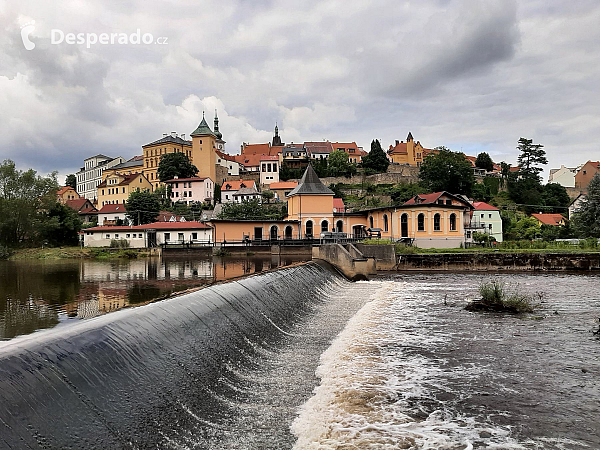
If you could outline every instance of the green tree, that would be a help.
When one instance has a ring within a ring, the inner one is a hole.
[[[578,237],[583,238],[600,238],[600,174],[596,174],[589,184],[585,198],[583,203],[573,217],[573,228]]]
[[[329,176],[337,177],[341,176],[350,177],[355,174],[357,170],[355,164],[349,162],[348,154],[341,150],[334,150],[330,155],[328,159],[328,170]]]
[[[472,196],[475,201],[479,201],[488,202],[492,199],[493,195],[492,196],[491,189],[486,184],[482,183],[475,183],[472,190]]]
[[[494,168],[494,163],[489,154],[485,152],[482,152],[478,154],[478,155],[475,162],[475,166],[478,168],[486,170],[488,172],[492,172]]]
[[[310,164],[312,165],[318,177],[321,178],[327,177],[329,176],[327,159],[323,159],[319,158],[319,159],[312,160]]]
[[[56,203],[56,193],[58,189],[58,185],[55,172],[46,177],[39,176],[36,171],[31,169],[26,171],[18,170],[14,162],[10,160],[4,160],[0,166],[0,244],[9,247],[31,244],[39,242],[40,228],[44,218],[43,211],[49,211]]]
[[[565,188],[561,185],[557,183],[549,183],[543,187],[541,195],[541,204],[547,207],[544,208],[544,212],[565,213],[571,200]],[[547,208],[552,207],[554,208]]]
[[[176,176],[179,178],[187,178],[196,176],[198,172],[197,167],[192,164],[187,156],[184,153],[177,152],[173,153],[168,153],[162,156],[160,160],[157,172],[158,172],[159,180],[162,182],[172,179]]]
[[[393,204],[397,205],[402,204],[419,194],[427,193],[427,189],[417,183],[407,183],[405,184],[399,184],[393,187],[389,190],[389,194],[392,200]]]
[[[286,181],[292,179],[300,179],[302,176],[305,169],[295,168],[291,168],[285,161],[282,165],[280,172],[280,181]]]
[[[221,185],[215,182],[214,184],[214,188],[213,199],[215,205],[221,202]]]
[[[239,203],[224,203],[218,218],[223,219],[252,220],[282,220],[285,216],[285,205],[276,204],[268,205],[261,204],[258,199],[253,199],[249,201],[243,201]]]
[[[517,239],[522,240],[532,240],[541,235],[541,229],[539,223],[536,218],[530,217],[523,217],[517,221],[514,227],[513,231]]]
[[[389,161],[378,139],[372,141],[371,145],[371,149],[369,153],[362,158],[362,162],[361,164],[363,168],[374,172],[375,173],[382,173],[386,172],[389,165]]]
[[[75,175],[74,174],[70,174],[66,176],[65,182],[65,186],[69,186],[73,188],[74,189],[76,189],[77,185],[77,180]]]
[[[131,222],[135,225],[146,224],[154,222],[160,210],[160,203],[158,197],[152,193],[147,191],[137,191],[130,194],[126,204],[126,215]]]
[[[156,196],[159,202],[159,210],[169,210],[172,204],[171,198],[171,194],[172,190],[171,185],[161,185],[155,189],[153,194]]]
[[[420,168],[419,177],[424,185],[432,192],[447,191],[456,194],[462,194],[470,196],[475,182],[472,166],[463,153],[453,152],[444,147],[437,147],[438,153],[433,153],[426,157]]]
[[[41,220],[40,220],[38,240],[43,242],[51,246],[70,245],[78,245],[78,232],[80,231],[82,224],[77,212],[68,206],[56,202],[48,211],[43,211]]]
[[[275,197],[275,193],[273,191],[269,190],[263,190],[261,193],[261,197],[268,203],[270,203],[273,198]]]
[[[542,144],[533,144],[533,140],[520,137],[517,148],[521,153],[518,158],[518,162],[520,166],[519,172],[522,178],[526,178],[535,179],[539,182],[541,180],[539,174],[544,170],[538,165],[544,165],[548,163]]]

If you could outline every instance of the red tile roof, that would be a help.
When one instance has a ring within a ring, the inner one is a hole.
[[[298,182],[286,181],[282,181],[284,182],[278,182],[272,183],[269,185],[269,189],[273,190],[280,189],[292,189],[298,186]]]
[[[133,173],[135,174],[120,175],[118,175],[124,179],[119,183],[111,186],[109,187],[123,186],[131,184],[137,177],[142,176],[142,177],[145,175],[138,173]],[[97,186],[97,188],[106,187],[107,187],[107,184],[105,179],[104,181]]]
[[[227,181],[223,182],[221,189],[223,191],[229,191],[234,190],[236,191],[242,188],[241,184],[243,183],[244,184],[246,188],[250,188],[255,187],[255,181],[253,180],[235,180],[233,181]],[[228,184],[230,187],[228,190],[226,187]]]
[[[561,214],[555,214],[543,213],[535,214],[535,213],[530,215],[535,218],[543,224],[548,225],[557,226],[566,220]]]
[[[333,147],[330,141],[316,141],[314,142],[304,142],[304,146],[309,154],[316,153],[325,153],[329,154],[333,151]]]
[[[79,199],[67,200],[65,205],[80,213],[95,213],[98,211],[89,200],[85,198],[77,198]]]
[[[63,186],[65,187],[61,187],[57,192],[57,195],[61,195],[70,190],[76,190],[69,186]]]
[[[444,195],[451,197],[466,206],[472,208],[471,204],[457,196],[449,193],[445,191],[433,193],[427,194],[420,194],[412,198],[403,204],[406,205],[420,205],[437,204],[438,199]],[[416,202],[417,196],[420,201]]]
[[[340,198],[333,198],[333,204],[334,212],[340,212],[345,211],[345,206],[342,199]]]
[[[218,150],[215,150],[215,152],[219,157],[228,161],[231,161],[236,162],[235,156],[238,156],[236,155],[232,155],[222,152]]]
[[[476,210],[494,210],[499,211],[499,209],[498,208],[488,204],[484,202],[475,202],[474,201],[473,206],[475,209]]]
[[[85,229],[84,231],[135,231],[139,230],[141,231],[151,229],[163,230],[182,229],[180,230],[189,229],[208,229],[212,228],[204,223],[193,221],[189,221],[187,222],[156,222],[148,224],[133,226],[99,226]]]
[[[271,146],[268,142],[263,144],[248,144],[244,145],[242,151],[242,155],[248,156],[253,155],[269,155]]]
[[[118,213],[126,212],[126,210],[125,205],[121,204],[105,204],[98,212],[99,214]]]
[[[157,217],[155,218],[156,222],[169,222],[172,216],[173,217],[174,217],[177,222],[179,222],[183,216],[178,215],[174,213],[167,211],[160,211]]]
[[[236,155],[234,156],[234,160],[238,163],[246,167],[258,167],[260,163],[260,160],[263,155],[261,154],[257,154],[247,155],[241,154],[243,155]]]
[[[279,156],[263,155],[260,157],[260,161],[268,161],[279,160]]]

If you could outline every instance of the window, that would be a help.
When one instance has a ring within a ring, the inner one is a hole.
[[[119,238],[119,234],[117,233],[115,233],[115,239]]]
[[[142,238],[142,234],[140,232],[138,235],[139,238]]]
[[[384,232],[388,232],[388,218],[387,214],[384,214],[383,218],[384,226]]]
[[[184,233],[178,233],[178,239],[179,241],[183,241],[184,239]]]
[[[276,172],[277,172],[277,168],[278,168],[277,164],[273,164],[273,170],[271,171]]]
[[[440,205],[444,205],[444,201],[443,199],[439,199],[437,203]]]
[[[445,200],[446,205],[452,205],[452,200],[447,199],[446,202]]]
[[[406,213],[402,214],[400,222],[401,222],[401,227],[400,225],[401,231],[401,237],[408,237],[409,232],[408,229],[408,216]]]
[[[168,242],[170,239],[170,233],[164,233],[164,238],[165,242]]]
[[[439,212],[438,214],[437,212],[434,217],[434,231],[441,231],[440,216]]]
[[[192,197],[192,191],[188,191],[188,197]]]
[[[110,234],[106,234],[106,239],[109,239],[110,238]]]
[[[192,240],[196,240],[198,239],[197,234],[197,232],[193,232],[192,235]]]
[[[489,214],[489,218],[491,219],[492,218],[492,214]]]
[[[449,221],[450,231],[456,231],[456,216],[454,213],[450,215]]]
[[[425,217],[423,213],[420,213],[418,216],[418,221],[417,219],[418,225],[418,231],[425,231]]]
[[[471,237],[471,231],[467,231],[466,235],[468,236],[466,237],[470,239]]]
[[[492,224],[489,224],[489,229],[491,233],[492,230]]]
[[[305,229],[305,233],[306,237],[311,237],[312,239],[313,233],[313,222],[310,220],[306,222]]]
[[[373,228],[374,226],[374,221],[372,216],[370,217],[369,218],[369,224],[370,228]]]
[[[328,222],[327,220],[323,220],[321,223],[321,232],[327,232],[328,230]]]
[[[130,234],[126,234],[126,238],[130,238]]]

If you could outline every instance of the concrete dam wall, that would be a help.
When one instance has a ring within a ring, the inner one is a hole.
[[[320,303],[322,298],[350,285],[327,264],[314,262],[204,289],[175,298],[112,313],[68,326],[55,328],[16,338],[0,345],[0,448],[105,449],[136,448],[218,448],[211,433],[227,429],[236,413],[235,400],[253,385],[239,378],[239,370],[256,365],[256,355],[272,351],[298,321]]]

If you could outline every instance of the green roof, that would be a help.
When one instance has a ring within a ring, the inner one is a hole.
[[[200,123],[197,128],[194,132],[192,132],[190,136],[197,136],[210,135],[215,136],[215,135],[210,128],[207,123],[204,117]]]

